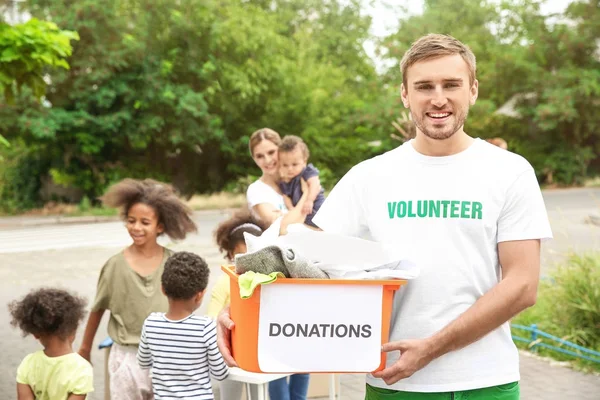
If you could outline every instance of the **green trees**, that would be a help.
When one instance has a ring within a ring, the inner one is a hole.
[[[469,45],[477,56],[480,93],[478,102],[471,111],[465,130],[473,135],[486,138],[500,136],[508,141],[510,150],[520,153],[531,161],[541,181],[546,183],[581,184],[592,162],[598,163],[600,151],[600,118],[595,111],[600,103],[600,24],[600,8],[595,0],[573,1],[564,14],[550,18],[541,14],[538,0],[483,1],[476,3],[466,0],[426,0],[424,14],[401,21],[398,31],[385,40],[385,44],[390,58],[398,63],[402,55],[414,39],[429,32],[449,33]],[[400,82],[399,70],[395,68],[387,75],[390,81]]]
[[[127,176],[153,176],[174,182],[185,193],[221,189],[226,183],[249,173],[255,167],[247,151],[248,134],[261,127],[270,126],[284,134],[291,133],[304,136],[314,150],[315,159],[340,175],[358,158],[347,155],[361,144],[346,121],[376,93],[367,91],[364,83],[375,78],[374,67],[362,48],[371,21],[360,15],[358,2],[280,1],[275,3],[191,0],[184,2],[137,0],[124,0],[100,5],[94,1],[80,1],[69,5],[57,0],[31,0],[29,4],[31,14],[48,16],[60,26],[79,32],[80,40],[75,44],[70,71],[54,72],[46,96],[51,107],[35,106],[24,96],[0,125],[0,131],[22,139],[27,146],[39,146],[45,166],[56,181],[83,189],[88,196],[95,197],[112,181]],[[337,153],[330,150],[341,139],[346,139]]]
[[[60,30],[55,23],[32,19],[25,23],[12,26],[4,22],[0,22],[0,89],[3,93],[6,102],[10,104],[14,103],[15,91],[20,90],[23,86],[28,87],[36,98],[41,98],[45,92],[46,83],[43,75],[47,67],[60,67],[68,69],[69,65],[65,59],[72,54],[71,40],[77,40],[79,35],[75,32]],[[7,141],[0,134],[0,144],[8,145]]]
[[[71,69],[49,69],[45,86],[39,73],[36,83],[15,97],[14,105],[0,107],[0,134],[12,141],[13,150],[1,150],[5,163],[0,169],[0,199],[12,196],[15,207],[38,203],[41,180],[51,177],[54,182],[74,187],[93,199],[110,183],[124,177],[150,176],[172,182],[184,193],[220,190],[244,177],[259,174],[246,149],[249,133],[266,125],[284,134],[301,135],[311,147],[312,161],[323,170],[326,183],[331,184],[357,162],[398,145],[389,135],[397,132],[391,124],[404,111],[398,95],[401,76],[397,66],[379,76],[362,46],[369,37],[370,19],[361,9],[360,0],[276,0],[262,1],[218,0],[123,0],[99,3],[94,1],[29,0],[25,5],[33,17],[51,21],[62,29],[80,34],[68,59]],[[469,44],[477,54],[481,96],[470,114],[466,131],[478,137],[505,137],[511,149],[529,157],[543,182],[578,183],[598,160],[598,103],[600,87],[597,40],[599,32],[597,2],[590,0],[572,3],[563,19],[553,21],[540,14],[538,1],[508,1],[426,0],[424,14],[400,19],[398,30],[380,43],[389,60],[396,64],[411,42],[426,32],[450,33]],[[52,41],[49,49],[55,53],[37,59],[59,67],[68,51],[63,42]],[[45,89],[44,102],[34,101]],[[51,34],[60,34],[53,24]]]

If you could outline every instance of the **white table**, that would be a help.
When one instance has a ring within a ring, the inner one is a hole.
[[[267,386],[269,382],[282,378],[290,376],[292,374],[268,374],[248,372],[237,367],[230,368],[228,379],[244,383],[246,387],[246,391],[248,400],[267,400],[268,386]],[[336,391],[335,378],[334,374],[330,374],[329,396],[330,400],[335,400],[336,396]],[[251,399],[249,384],[254,384],[258,386],[258,399]]]
[[[290,374],[266,374],[249,372],[233,366],[229,371],[229,375],[227,379],[244,383],[245,385],[248,400],[267,400],[267,395],[268,389],[267,384],[272,381],[292,375]],[[250,384],[254,384],[258,386],[258,399],[252,399],[251,397]]]

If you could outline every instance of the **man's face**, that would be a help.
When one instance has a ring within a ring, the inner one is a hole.
[[[412,118],[420,132],[429,138],[439,140],[448,139],[457,132],[462,131],[468,112],[469,106],[474,104],[478,94],[478,81],[474,81],[472,86],[469,82],[469,72],[467,64],[459,54],[417,62],[406,70],[406,85],[402,84],[402,99],[405,107],[410,109]]]
[[[279,158],[280,174],[281,178],[284,182],[288,182],[301,173],[306,166],[306,161],[304,155],[300,149],[297,146],[294,150],[285,152],[279,152]]]

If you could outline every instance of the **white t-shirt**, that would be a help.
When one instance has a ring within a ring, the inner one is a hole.
[[[259,179],[248,186],[246,195],[248,206],[251,210],[256,205],[266,203],[270,204],[278,210],[282,211],[284,214],[288,212],[284,202],[283,196],[277,192],[270,186]]]
[[[395,294],[389,341],[430,337],[458,317],[501,280],[501,271],[498,260],[497,243],[503,241],[552,238],[552,234],[540,189],[531,165],[520,156],[478,139],[468,148],[459,154],[442,157],[428,157],[417,152],[410,141],[391,151],[356,165],[336,185],[315,217],[315,223],[325,231],[364,237],[396,246],[405,252],[405,258],[415,262],[420,268],[420,275]],[[510,324],[506,323],[478,341],[460,350],[443,355],[410,377],[390,386],[369,375],[366,380],[371,386],[416,392],[443,392],[475,389],[519,381],[519,356],[511,337]],[[388,367],[397,360],[399,352],[390,352],[387,359]]]

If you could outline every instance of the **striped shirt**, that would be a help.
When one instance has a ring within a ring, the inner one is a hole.
[[[228,375],[229,371],[217,347],[216,338],[216,326],[214,321],[207,317],[191,315],[185,319],[174,321],[167,319],[164,313],[152,313],[144,322],[137,355],[138,364],[143,368],[151,368],[152,383],[155,399],[159,400],[176,399],[214,399],[211,383],[210,375],[219,380],[225,379]]]

